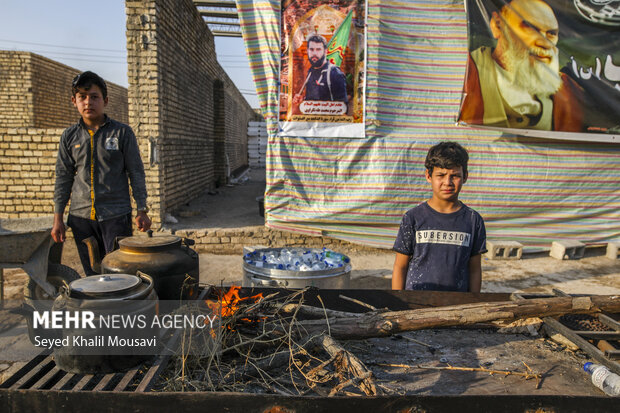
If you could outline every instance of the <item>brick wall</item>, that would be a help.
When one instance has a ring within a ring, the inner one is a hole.
[[[76,122],[80,115],[71,103],[71,82],[78,70],[29,52],[0,51],[0,218],[17,218],[41,216],[53,213],[53,204],[54,172],[59,140],[64,128]],[[127,89],[107,81],[109,102],[106,113],[122,122],[128,123],[127,100]]]
[[[205,191],[226,182],[227,174],[247,165],[247,123],[260,117],[252,109],[216,60],[213,37],[191,0],[132,1],[126,2],[129,91],[108,82],[110,102],[106,111],[111,116],[132,126],[137,136],[146,171],[150,205],[155,223],[159,223],[166,212],[172,212]],[[0,51],[0,218],[11,218],[44,215],[53,212],[54,167],[60,134],[65,127],[75,122],[80,117],[70,101],[70,83],[77,70],[29,52]]]
[[[11,128],[0,127],[0,218],[18,218],[33,217],[53,214],[53,206],[54,170],[59,139],[63,129]]]
[[[14,52],[0,51],[0,127],[22,127],[34,125],[33,101],[31,75],[30,66],[31,54],[23,52]]]
[[[129,110],[130,124],[140,138],[140,144],[147,173],[147,182],[153,217],[157,223],[167,211],[171,213],[205,191],[225,182],[227,173],[248,164],[246,130],[248,121],[255,119],[256,115],[216,60],[213,37],[191,0],[167,0],[135,1],[127,0],[126,5],[129,78]]]
[[[295,233],[271,229],[263,226],[254,226],[238,228],[220,228],[189,230],[176,230],[173,235],[190,238],[195,241],[194,249],[201,252],[216,254],[242,254],[244,246],[260,246],[272,248],[292,247],[315,248],[326,247],[342,253],[376,252],[385,253],[386,249],[379,249],[326,237],[312,236],[300,233]],[[169,234],[173,231],[164,231]]]
[[[36,54],[28,52],[12,51],[0,51],[0,127],[15,128],[27,127],[38,128],[64,128],[74,123],[79,118],[79,114],[71,102],[71,82],[74,76],[80,71]],[[128,123],[127,100],[127,89],[107,81],[109,102],[106,110],[108,115],[124,123]],[[93,71],[97,72],[94,66]]]

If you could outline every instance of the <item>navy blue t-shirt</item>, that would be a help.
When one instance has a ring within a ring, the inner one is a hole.
[[[469,261],[471,257],[486,252],[486,233],[483,219],[477,212],[463,204],[460,210],[447,214],[436,211],[425,202],[411,209],[404,214],[393,249],[402,254],[411,256],[406,279],[405,290],[469,291]]]

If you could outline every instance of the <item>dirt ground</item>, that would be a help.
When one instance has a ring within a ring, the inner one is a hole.
[[[620,261],[606,258],[604,248],[586,249],[585,257],[579,260],[559,260],[549,257],[547,253],[525,254],[521,260],[507,261],[483,259],[483,269],[482,292],[518,292],[551,294],[554,288],[570,294],[620,294]],[[394,257],[392,251],[378,254],[349,254],[352,265],[350,288],[365,289],[391,289],[391,274]],[[200,282],[204,284],[225,285],[243,285],[242,255],[220,255],[200,253]],[[26,275],[21,270],[5,269],[5,299],[21,299],[23,287],[27,281]],[[83,273],[74,243],[70,239],[63,249],[63,263]]]
[[[532,337],[520,334],[499,334],[494,330],[456,328],[452,329],[435,329],[410,332],[390,338],[381,338],[346,342],[345,346],[363,361],[373,372],[378,383],[400,394],[411,395],[415,394],[424,395],[436,394],[451,395],[486,394],[525,394],[538,395],[568,394],[589,396],[599,394],[596,388],[588,383],[588,377],[580,371],[580,366],[585,362],[583,354],[564,351],[563,347],[541,337]],[[516,375],[491,374],[475,370],[482,368],[498,371],[527,372],[525,365],[541,376],[541,380],[529,379]],[[474,371],[460,370],[458,368],[473,368]],[[451,365],[457,369],[450,370]]]
[[[588,249],[585,258],[578,260],[562,261],[549,257],[547,253],[526,254],[523,259],[515,261],[502,261],[483,259],[483,271],[482,292],[510,292],[551,293],[554,287],[570,294],[620,294],[620,262],[606,258],[604,248]],[[394,253],[386,252],[382,254],[350,254],[352,267],[350,288],[371,289],[390,289],[392,267],[394,260]],[[241,256],[200,254],[201,282],[211,284],[240,284],[243,279],[242,261]]]

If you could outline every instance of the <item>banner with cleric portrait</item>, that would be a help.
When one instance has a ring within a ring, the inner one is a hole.
[[[519,135],[574,140],[613,142],[620,142],[620,0],[466,0],[468,23],[469,51],[461,105],[457,121],[462,125],[498,129]]]
[[[365,62],[365,25],[366,5],[364,0],[281,0],[281,62],[280,69],[279,118],[280,136],[335,137],[356,138],[365,137],[364,118]]]

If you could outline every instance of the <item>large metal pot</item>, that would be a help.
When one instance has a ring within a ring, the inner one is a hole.
[[[138,276],[127,274],[105,274],[92,276],[73,281],[54,302],[51,310],[65,314],[79,314],[80,321],[89,314],[95,315],[92,322],[95,328],[76,322],[80,325],[64,325],[58,337],[62,340],[62,345],[55,348],[53,352],[56,364],[60,369],[74,373],[109,373],[125,370],[143,362],[157,352],[157,339],[153,339],[154,348],[130,347],[114,345],[118,342],[133,342],[143,339],[152,339],[159,335],[159,329],[148,322],[157,315],[159,303],[152,278],[140,272]],[[132,325],[112,325],[112,319],[134,320]],[[144,320],[144,325],[140,325],[139,319]],[[103,323],[100,319],[107,320],[109,324]]]
[[[243,283],[243,287],[266,287],[289,288],[303,288],[308,286],[312,286],[325,289],[344,289],[349,288],[351,265],[348,258],[343,255],[347,262],[341,267],[310,271],[299,271],[282,269],[259,267],[244,260],[243,267],[244,274]],[[272,252],[279,253],[284,248],[269,248],[255,250],[252,254],[260,254]],[[315,249],[299,248],[305,252],[321,253],[321,250]],[[290,250],[295,250],[295,248],[286,248]]]
[[[141,236],[135,236],[123,238],[117,241],[119,248],[106,255],[101,262],[98,273],[113,273],[136,274],[140,271],[151,276],[154,282],[154,287],[160,300],[178,300],[182,298],[188,298],[192,296],[199,278],[199,254],[189,247],[194,244],[193,240],[170,235],[163,235],[153,236],[150,230],[147,237]],[[91,261],[96,264],[97,258],[93,252],[98,250],[91,240],[85,240],[91,252]],[[96,265],[92,267],[97,270]]]

